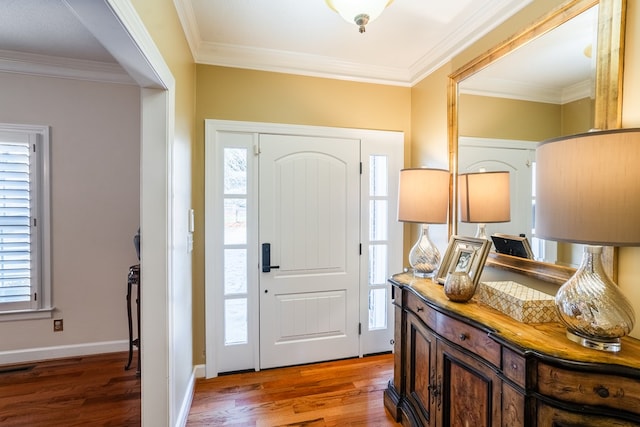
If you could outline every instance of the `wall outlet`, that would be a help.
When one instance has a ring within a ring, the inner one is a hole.
[[[53,322],[53,331],[56,332],[63,331],[63,319],[54,319]]]

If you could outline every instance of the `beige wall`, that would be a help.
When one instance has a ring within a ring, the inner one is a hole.
[[[589,98],[584,98],[561,105],[556,104],[462,94],[459,97],[459,135],[463,136],[536,141],[541,141],[559,136],[586,132],[592,128],[594,102]]]
[[[197,213],[197,229],[203,230],[204,193],[204,119],[214,119],[263,122],[400,131],[405,132],[405,146],[409,146],[411,140],[410,115],[410,88],[398,87],[248,70],[202,65],[197,65],[197,85],[198,91],[196,108],[197,140],[194,167],[194,204]],[[204,363],[205,334],[204,325],[204,244],[202,234],[198,234],[194,263],[194,363]]]
[[[562,129],[560,135],[568,135],[586,132],[593,128],[595,107],[595,103],[593,99],[589,98],[584,98],[563,105],[561,113],[562,115]]]
[[[126,350],[127,330],[125,296],[128,267],[137,261],[132,239],[138,227],[140,190],[139,170],[140,156],[140,89],[132,86],[4,73],[0,73],[0,91],[3,99],[12,102],[0,102],[0,116],[3,122],[51,126],[51,156],[52,282],[54,317],[64,319],[64,331],[53,333],[52,319],[0,322],[0,350],[25,352],[27,361],[31,352],[40,348],[62,346],[81,346],[84,352]]]
[[[459,136],[488,137],[502,139],[540,141],[561,135],[562,122],[562,107],[556,104],[472,95],[461,95],[459,102]]]

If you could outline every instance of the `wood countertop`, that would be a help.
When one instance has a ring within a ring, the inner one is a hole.
[[[391,277],[390,281],[398,286],[411,290],[433,308],[470,323],[485,330],[499,342],[527,353],[532,353],[544,359],[560,359],[570,365],[587,364],[619,365],[623,370],[630,367],[628,375],[640,378],[640,372],[631,372],[640,369],[640,340],[628,337],[622,338],[622,349],[615,353],[586,348],[569,340],[566,336],[566,329],[562,323],[522,323],[478,301],[476,297],[468,302],[460,303],[451,301],[445,296],[443,286],[429,279],[414,277],[412,273],[400,273]],[[596,370],[596,366],[590,365]]]

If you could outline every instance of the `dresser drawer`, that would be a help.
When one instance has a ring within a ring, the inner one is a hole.
[[[435,332],[450,341],[483,358],[497,367],[500,367],[501,353],[501,346],[495,341],[490,338],[487,333],[474,327],[449,317],[439,312],[435,312],[436,318],[436,325]]]
[[[407,308],[421,320],[425,323],[426,326],[433,330],[435,330],[436,323],[435,312],[434,310],[430,309],[428,305],[416,295],[412,292],[408,292],[407,303]]]
[[[541,394],[561,400],[581,404],[601,406],[628,411],[640,415],[640,380],[620,376],[608,375],[595,373],[579,372],[551,366],[543,363],[539,363],[537,373],[537,388]]]
[[[508,348],[502,348],[502,359],[503,367],[502,369],[506,377],[513,381],[518,385],[524,388],[526,384],[526,359]]]

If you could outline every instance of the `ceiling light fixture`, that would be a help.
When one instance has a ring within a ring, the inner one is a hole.
[[[351,23],[355,22],[359,29],[360,34],[365,32],[365,25],[374,21],[393,0],[325,0],[328,6],[343,17],[347,22]]]

